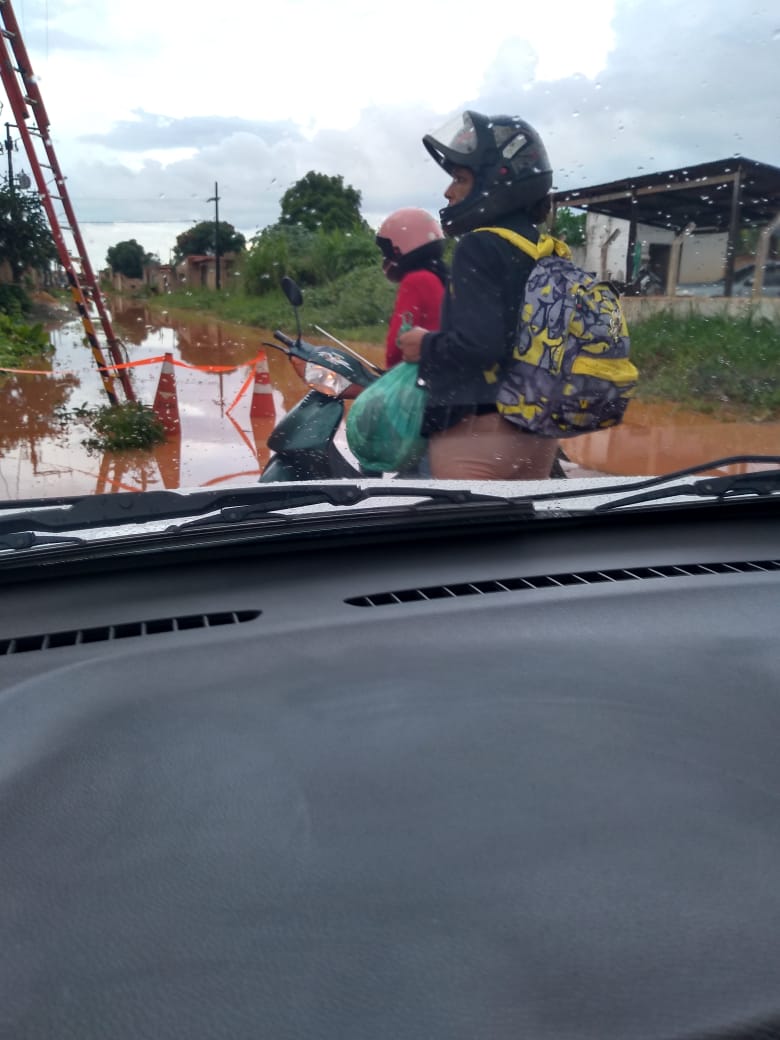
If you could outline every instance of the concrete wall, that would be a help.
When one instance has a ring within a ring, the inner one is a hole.
[[[585,268],[622,281],[626,279],[626,255],[630,222],[594,213],[588,213],[586,224],[586,259]],[[714,281],[723,277],[728,236],[724,233],[703,235],[692,234],[685,239],[682,249],[679,284]],[[637,240],[641,243],[643,259],[648,258],[651,245],[671,245],[674,239],[674,233],[671,229],[655,228],[640,224],[637,228]],[[606,262],[606,271],[601,271],[601,246],[613,231],[619,232],[613,242],[607,247]]]
[[[765,318],[780,324],[780,297],[764,297],[754,303],[750,298],[662,297],[622,297],[621,302],[629,327],[659,313],[668,312],[679,318],[683,319],[693,314],[698,314],[710,317],[725,315],[739,318],[750,314],[760,318]]]

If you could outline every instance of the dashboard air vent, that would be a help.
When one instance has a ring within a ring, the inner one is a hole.
[[[347,604],[360,607],[373,607],[512,591],[640,580],[708,575],[775,571],[780,570],[780,559],[745,562],[648,566],[597,571],[585,571],[547,575],[506,578],[392,591],[354,597],[344,600]]]
[[[261,610],[242,610],[190,615],[108,625],[42,634],[0,639],[0,656],[49,649],[146,636],[163,633],[180,632],[242,623],[254,620],[261,615]]]

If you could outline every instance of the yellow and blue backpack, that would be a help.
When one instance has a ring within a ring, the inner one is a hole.
[[[544,233],[536,244],[516,233],[496,226],[475,229],[498,234],[536,260],[526,284],[511,360],[504,371],[497,398],[497,408],[504,417],[530,433],[563,439],[616,426],[621,422],[638,383],[638,371],[630,360],[630,339],[618,292],[611,283],[599,280],[576,265],[566,244]]]

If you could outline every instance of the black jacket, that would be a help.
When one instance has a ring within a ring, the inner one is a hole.
[[[455,249],[450,280],[443,304],[439,331],[423,337],[418,381],[426,390],[428,398],[422,429],[424,435],[449,428],[467,415],[494,410],[500,377],[510,357],[526,281],[533,266],[532,258],[504,239],[488,232],[474,231],[461,238]],[[538,229],[523,211],[501,218],[500,225],[517,232],[534,242],[538,241]]]

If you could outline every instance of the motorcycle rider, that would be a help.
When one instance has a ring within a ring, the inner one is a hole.
[[[393,212],[382,223],[377,232],[375,241],[383,256],[383,271],[388,280],[398,285],[394,308],[388,327],[385,361],[388,370],[403,359],[396,342],[403,323],[431,330],[438,329],[442,302],[448,274],[443,258],[444,237],[438,221],[422,208],[406,207]]]
[[[448,205],[439,212],[445,235],[460,236],[453,258],[452,271],[437,333],[416,327],[400,335],[399,348],[405,360],[419,363],[420,383],[429,395],[421,432],[429,438],[429,458],[432,477],[444,479],[539,479],[549,475],[557,451],[557,440],[526,433],[500,416],[496,408],[496,396],[503,368],[511,355],[524,288],[534,261],[501,236],[476,230],[486,226],[507,228],[535,242],[539,239],[538,225],[549,215],[552,170],[544,144],[535,129],[520,117],[501,115],[490,117],[468,110],[439,132],[422,138],[429,155],[453,178],[445,193]]]

